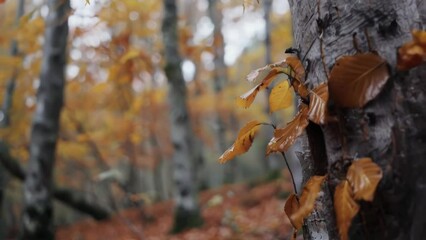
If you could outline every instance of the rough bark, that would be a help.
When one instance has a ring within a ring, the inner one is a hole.
[[[195,161],[195,155],[192,150],[194,146],[193,132],[191,128],[190,120],[187,107],[186,97],[187,95],[181,67],[181,58],[178,51],[177,18],[177,9],[175,0],[164,0],[164,16],[162,28],[164,47],[164,51],[166,63],[165,70],[169,85],[169,89],[168,94],[170,106],[171,138],[174,149],[173,158],[173,172],[175,187],[175,219],[173,232],[178,232],[184,229],[201,225],[202,222],[198,202],[195,183],[193,167],[192,165]]]
[[[20,239],[54,239],[52,197],[53,193],[52,189],[53,183],[52,179],[57,138],[58,134],[60,113],[63,102],[63,93],[65,82],[66,49],[68,32],[68,16],[70,8],[68,0],[49,0],[48,5],[50,10],[46,22],[44,52],[41,69],[40,84],[37,95],[37,104],[32,123],[30,147],[30,159],[24,186],[24,204]]]
[[[330,112],[338,117],[338,122],[326,124],[320,128],[308,129],[306,138],[301,140],[307,147],[304,156],[311,153],[306,167],[318,172],[325,167],[330,175],[330,181],[324,192],[328,194],[333,192],[335,187],[345,175],[348,166],[356,157],[371,157],[383,170],[384,176],[377,190],[374,203],[362,203],[360,212],[353,222],[350,232],[351,239],[421,239],[426,235],[426,210],[420,206],[426,201],[426,179],[424,175],[426,163],[422,160],[426,154],[424,143],[426,136],[426,112],[424,107],[425,101],[426,84],[421,79],[426,76],[425,64],[406,72],[399,72],[395,70],[397,48],[411,38],[410,30],[425,28],[425,4],[421,1],[371,1],[365,0],[354,2],[349,0],[329,1],[298,1],[290,0],[293,22],[294,37],[296,45],[309,62],[307,85],[311,88],[327,80],[328,72],[339,56],[357,53],[352,40],[356,37],[359,49],[365,51],[374,50],[388,62],[391,76],[383,91],[376,98],[361,109],[342,109],[330,104]],[[309,221],[314,218],[312,214],[305,223],[304,233],[305,239],[314,239],[316,234],[321,230],[323,239],[337,239],[332,220],[317,231],[309,225]],[[333,211],[332,207],[315,218],[328,220],[326,215]],[[317,203],[331,206],[332,199],[319,199]],[[304,171],[304,177],[309,178],[310,173]]]

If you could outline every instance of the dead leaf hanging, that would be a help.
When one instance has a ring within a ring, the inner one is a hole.
[[[240,130],[238,135],[237,138],[234,143],[229,149],[225,151],[219,159],[219,163],[224,163],[234,158],[239,155],[248,151],[252,144],[255,136],[259,128],[261,123],[255,120],[248,123]]]
[[[380,167],[371,160],[371,158],[364,158],[357,160],[353,161],[352,165],[349,168],[347,174],[347,178],[351,184],[354,194],[354,198],[357,200],[361,200],[372,201],[378,184],[382,177],[382,171]]]
[[[306,218],[312,212],[314,208],[315,202],[321,189],[321,186],[324,181],[326,176],[312,176],[307,182],[304,187],[301,195],[299,201],[299,208],[294,212],[290,215],[290,219],[294,227],[298,230],[302,227],[304,218]]]
[[[342,240],[348,240],[348,231],[352,221],[353,217],[358,213],[359,209],[359,205],[354,201],[351,187],[348,181],[346,180],[339,184],[336,188],[334,196],[334,207],[336,214],[337,225],[339,230],[340,238]]]
[[[300,223],[298,223],[293,222],[293,220],[289,217],[292,215],[299,209],[299,204],[297,200],[297,198],[295,194],[291,194],[288,198],[286,202],[284,207],[284,211],[289,218],[290,221],[293,227],[295,228],[299,225],[295,225]]]
[[[409,42],[404,44],[403,46],[398,49],[398,53],[397,68],[400,70],[408,70],[421,64],[421,63],[426,61],[426,31],[416,30],[412,31],[413,40]]]
[[[291,106],[292,104],[292,97],[289,84],[288,81],[283,81],[277,85],[273,88],[269,97],[269,100],[270,112],[274,112],[278,110],[287,108]]]
[[[308,110],[309,110],[307,105],[302,104],[300,111],[292,121],[288,123],[286,127],[281,129],[276,129],[274,132],[274,136],[268,144],[267,149],[267,154],[274,152],[282,152],[287,151],[289,147],[293,144],[296,138],[302,134],[304,129],[306,128],[309,123],[308,118]]]
[[[327,108],[328,96],[329,98],[328,90],[328,86],[325,82],[314,89],[310,94],[309,113],[308,112],[309,117],[309,121],[310,120],[317,124],[323,124],[325,123]]]
[[[268,87],[274,79],[276,75],[280,73],[277,69],[272,69],[267,76],[263,79],[261,83],[260,83],[250,90],[244,94],[240,96],[237,100],[237,105],[241,107],[248,108],[253,102],[256,96],[259,91]]]
[[[337,61],[330,74],[330,80],[328,84],[329,88],[330,96],[334,101],[337,106],[352,108],[360,108],[373,99],[378,95],[389,78],[389,74],[386,61],[376,54],[370,53],[363,53],[350,56],[344,56]]]

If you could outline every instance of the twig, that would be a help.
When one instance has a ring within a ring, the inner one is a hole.
[[[360,50],[359,47],[356,35],[357,35],[356,31],[353,35],[353,43],[354,47],[358,53],[362,51]]]
[[[373,50],[370,38],[368,32],[367,28],[365,28],[364,31],[367,41],[368,47],[370,52],[374,51]]]
[[[287,159],[284,152],[281,152],[282,155],[285,161],[287,167],[289,171],[291,177],[294,190],[295,194],[298,195],[297,189],[294,178],[292,171],[290,167]]]

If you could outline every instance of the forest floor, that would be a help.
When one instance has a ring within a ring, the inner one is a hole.
[[[176,235],[169,234],[172,224],[173,203],[170,201],[157,203],[149,206],[145,206],[144,211],[140,208],[126,209],[108,220],[98,222],[93,220],[85,220],[72,225],[59,228],[55,239],[62,240],[137,240],[141,239],[152,240],[202,240],[225,239],[233,240],[242,239],[246,240],[257,239],[266,240],[271,239],[288,239],[292,232],[292,228],[283,210],[286,198],[292,190],[290,182],[282,177],[268,182],[260,181],[254,183],[227,185],[219,188],[203,191],[200,195],[200,200],[204,222],[201,228],[192,229]]]

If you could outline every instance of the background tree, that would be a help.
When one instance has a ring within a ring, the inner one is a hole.
[[[422,160],[426,153],[423,144],[426,128],[424,121],[426,114],[424,106],[426,86],[422,80],[426,74],[425,64],[407,71],[396,70],[398,47],[411,39],[411,29],[424,29],[426,23],[424,16],[426,5],[421,1],[362,1],[355,4],[350,1],[296,1],[290,0],[290,4],[293,20],[295,46],[300,47],[300,55],[308,70],[307,84],[311,89],[328,80],[330,86],[330,70],[340,56],[371,51],[375,52],[387,61],[390,72],[390,78],[379,95],[363,107],[341,107],[337,101],[329,103],[329,112],[337,119],[319,127],[311,122],[307,128],[307,136],[300,139],[302,156],[298,157],[302,164],[304,183],[313,175],[329,173],[329,180],[316,204],[317,208],[304,222],[304,239],[338,239],[332,195],[337,184],[343,180],[348,166],[358,157],[370,157],[381,167],[384,175],[372,203],[361,202],[361,210],[352,223],[349,233],[352,239],[420,239],[425,235],[426,213],[422,205],[426,199],[424,172],[426,165]],[[349,82],[344,91],[353,91]],[[350,67],[357,68],[356,63]]]
[[[178,48],[177,15],[177,9],[175,0],[164,0],[164,18],[162,28],[165,58],[166,62],[165,71],[169,84],[169,102],[171,107],[170,112],[171,137],[174,149],[173,160],[173,172],[175,187],[175,218],[173,231],[178,232],[190,227],[200,226],[202,222],[199,210],[196,188],[194,181],[194,170],[192,165],[195,161],[195,155],[192,148],[195,146],[186,101],[186,88],[181,67],[181,59]]]
[[[68,31],[68,27],[69,1],[58,0],[60,1],[50,0],[48,3],[50,10],[47,20],[45,33],[44,54],[40,79],[40,86],[38,90],[37,98],[36,111],[33,118],[30,148],[30,158],[24,188],[24,194],[25,204],[22,219],[21,239],[54,239],[54,234],[52,217],[53,213],[52,201],[53,172],[56,149],[56,144],[59,131],[59,122],[60,114],[63,102],[63,95],[65,79],[66,50]]]

